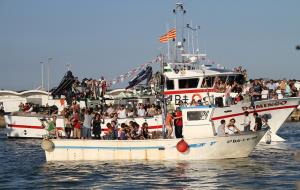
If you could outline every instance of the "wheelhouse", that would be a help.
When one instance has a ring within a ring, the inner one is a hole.
[[[232,84],[236,81],[239,85],[244,83],[244,76],[240,73],[229,70],[217,68],[209,67],[205,67],[201,69],[192,67],[188,69],[185,65],[179,70],[177,65],[173,67],[169,66],[167,70],[165,69],[164,75],[166,80],[165,84],[165,88],[164,90],[166,94],[170,94],[170,92],[174,91],[179,92],[181,91],[186,92],[186,90],[201,89],[209,90],[213,91],[215,87],[216,82],[222,82],[223,84],[228,83]]]

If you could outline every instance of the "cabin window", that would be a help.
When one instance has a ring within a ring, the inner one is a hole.
[[[196,88],[198,87],[199,79],[200,78],[192,78],[188,79],[179,79],[179,89],[190,88]]]
[[[167,90],[173,90],[174,88],[174,80],[167,80],[166,82],[166,86]]]
[[[214,83],[214,81],[215,77],[205,77],[202,82],[202,83],[201,87],[204,88],[209,88],[213,87]]]
[[[209,111],[188,111],[187,114],[187,120],[190,121],[202,120],[206,120],[208,116]]]
[[[235,80],[237,83],[242,85],[242,83],[243,85],[245,81],[244,80],[244,76],[242,75],[237,75],[235,79]]]
[[[223,81],[221,82],[225,84],[227,79],[227,76],[219,76],[220,80],[221,81]]]
[[[235,76],[229,76],[228,79],[228,81],[226,81],[230,84],[233,84],[235,79]]]

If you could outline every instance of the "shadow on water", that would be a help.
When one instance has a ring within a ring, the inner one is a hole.
[[[287,123],[285,127],[280,131],[280,135],[288,140],[284,142],[274,142],[270,145],[260,143],[249,158],[219,160],[201,161],[182,161],[178,162],[172,161],[112,161],[102,162],[98,161],[90,162],[46,162],[44,153],[40,147],[41,140],[15,139],[0,138],[0,149],[1,147],[0,162],[1,167],[0,174],[0,188],[34,188],[38,189],[42,188],[53,189],[51,188],[104,189],[120,188],[131,189],[156,188],[161,189],[230,189],[296,189],[295,183],[300,180],[300,167],[299,161],[295,161],[294,156],[295,151],[299,149],[300,123]]]

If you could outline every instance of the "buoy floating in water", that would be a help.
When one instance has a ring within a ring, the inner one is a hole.
[[[189,146],[184,139],[182,139],[177,143],[176,147],[178,151],[182,153],[186,152],[189,148]]]

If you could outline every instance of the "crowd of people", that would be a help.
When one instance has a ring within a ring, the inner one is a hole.
[[[249,82],[240,85],[237,81],[229,82],[225,83],[217,79],[215,82],[215,89],[219,92],[224,93],[225,102],[225,106],[229,106],[233,104],[237,103],[241,101],[247,101],[245,102],[255,101],[263,99],[278,99],[280,95],[282,97],[295,97],[300,96],[300,92],[299,90],[300,86],[297,86],[296,80],[267,80],[259,79],[249,80]],[[230,93],[235,93],[237,94],[233,99]]]
[[[251,121],[248,110],[247,112],[246,110],[244,113],[244,122],[240,125],[243,125],[244,131],[244,132],[255,131],[259,131],[263,129],[269,128],[268,122],[268,118],[264,116],[265,117],[260,117],[257,112],[254,112],[253,114],[253,118],[255,122],[252,126]],[[236,120],[233,118],[232,117],[229,121],[229,122],[226,126],[226,122],[225,120],[221,120],[220,124],[217,130],[217,135],[219,136],[223,136],[237,134],[241,134],[241,130],[236,126]]]
[[[108,85],[107,86],[107,81],[102,77],[98,80],[90,78],[91,79],[84,78],[81,82],[76,76],[72,85],[71,90],[65,90],[63,93],[63,94],[66,98],[68,102],[71,102],[73,98],[77,99],[78,100],[88,100],[86,99],[94,100],[98,99],[103,98],[106,93]]]
[[[145,104],[139,103],[135,108],[127,109],[125,105],[121,105],[114,107],[113,105],[95,106],[95,108],[83,108],[81,109],[74,97],[74,101],[72,102],[72,106],[65,108],[61,113],[61,115],[64,119],[65,129],[65,133],[67,138],[87,139],[93,138],[98,139],[103,139],[114,140],[118,139],[122,140],[131,139],[147,139],[152,138],[156,135],[149,133],[148,129],[148,125],[145,121],[141,126],[136,122],[132,120],[127,123],[119,123],[119,119],[138,117],[150,117],[161,114],[161,109],[159,105],[151,104]],[[59,136],[58,130],[53,128],[53,122],[56,127],[56,120],[57,116],[52,117],[52,124],[48,121],[48,130],[52,135]],[[110,122],[104,122],[107,118]]]

